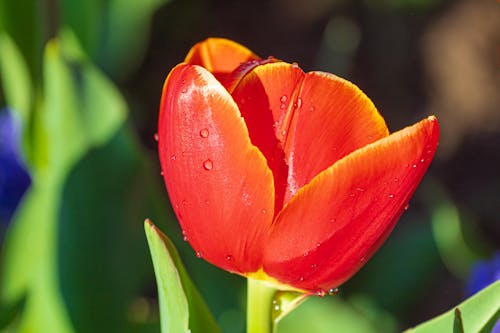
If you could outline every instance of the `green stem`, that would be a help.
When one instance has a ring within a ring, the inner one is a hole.
[[[272,301],[276,291],[274,288],[259,280],[248,278],[247,289],[247,333],[273,333],[273,320],[272,315],[273,305]]]

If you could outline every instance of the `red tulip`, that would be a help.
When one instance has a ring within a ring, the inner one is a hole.
[[[228,40],[209,39],[190,52],[186,63],[179,64],[170,72],[163,89],[158,126],[160,159],[169,195],[185,236],[200,257],[223,269],[249,277],[268,281],[283,289],[293,289],[311,292],[321,292],[342,284],[363,266],[389,235],[432,160],[438,143],[439,129],[437,119],[432,116],[390,135],[384,121],[369,98],[353,84],[332,74],[317,72],[304,73],[297,65],[271,59],[260,61],[246,48]],[[225,45],[222,55],[214,50]],[[225,86],[209,72],[215,72]],[[251,60],[236,68],[239,62]]]

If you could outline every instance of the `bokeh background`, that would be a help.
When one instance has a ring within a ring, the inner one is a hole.
[[[436,159],[389,240],[372,259],[352,280],[341,286],[338,296],[310,299],[284,320],[278,332],[398,332],[435,316],[454,306],[492,280],[500,268],[500,153],[500,3],[493,0],[232,0],[0,0],[0,117],[11,119],[0,124],[0,219],[0,332],[160,332],[155,282],[143,228],[144,218],[150,218],[174,241],[194,281],[225,333],[245,331],[245,279],[222,271],[197,258],[183,239],[171,209],[160,173],[154,137],[162,85],[170,69],[182,60],[191,46],[210,36],[231,38],[243,44],[262,57],[272,56],[299,64],[306,71],[322,69],[353,81],[374,101],[392,132],[434,113],[441,123],[442,135]]]

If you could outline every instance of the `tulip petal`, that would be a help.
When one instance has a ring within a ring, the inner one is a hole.
[[[215,75],[219,80],[237,68],[241,64],[247,61],[259,59],[260,58],[247,48],[242,45],[230,40],[222,38],[209,38],[194,45],[189,52],[185,59],[185,62],[194,65],[200,65]]]
[[[304,75],[303,71],[299,68],[283,62],[273,62],[255,67],[240,79],[232,94],[247,125],[252,143],[257,146],[267,159],[269,167],[273,170],[276,195],[275,211],[278,212],[283,206],[288,175],[288,167],[285,162],[284,149],[284,143],[286,139],[288,119],[286,118],[289,113],[290,103],[297,87],[300,83]]]
[[[256,271],[261,265],[263,244],[274,215],[274,192],[273,177],[263,155],[250,141],[248,131],[236,105],[229,94],[213,75],[201,67],[181,63],[171,71],[165,83],[160,110],[158,141],[160,158],[165,180],[171,201],[185,235],[199,256],[203,256],[206,260],[222,268],[233,272],[242,273]]]
[[[263,270],[271,277],[297,288],[314,292],[319,288],[325,290],[340,285],[355,273],[370,257],[386,238],[394,226],[428,167],[437,147],[439,132],[437,120],[432,116],[422,121],[355,151],[342,159],[318,175],[307,185],[302,187],[276,218],[264,253]]]
[[[384,121],[373,104],[363,92],[353,84],[334,75],[320,72],[312,72],[305,74],[297,65],[281,62],[269,62],[255,67],[242,78],[231,93],[237,103],[248,127],[252,141],[264,153],[275,176],[277,206],[277,211],[295,194],[298,189],[309,182],[313,177],[336,161],[355,150],[388,135],[388,131]]]
[[[363,147],[388,135],[388,130],[383,119],[369,98],[355,85],[332,74],[320,72],[310,72],[305,75],[296,97],[297,110],[290,125],[290,131],[294,135],[289,135],[285,150],[289,172],[288,179],[290,196],[294,194],[320,172],[324,170],[343,157],[357,149]]]

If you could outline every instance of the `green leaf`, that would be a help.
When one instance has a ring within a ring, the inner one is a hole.
[[[195,333],[210,332],[216,333],[220,331],[210,313],[204,302],[192,283],[171,241],[150,221],[146,220],[144,225],[154,267],[157,281],[160,310],[161,325],[163,333],[191,332]]]
[[[19,332],[32,332],[36,331],[66,333],[72,331],[72,326],[60,288],[59,271],[59,236],[60,214],[65,183],[72,169],[92,147],[101,145],[111,137],[123,123],[126,115],[126,105],[116,88],[90,63],[82,56],[75,52],[77,48],[69,33],[61,41],[53,40],[47,44],[43,61],[43,97],[34,106],[31,126],[32,184],[20,205],[6,236],[2,257],[0,293],[0,310],[11,307],[26,298],[22,318],[19,322]]]
[[[465,332],[477,332],[486,333],[490,332],[493,326],[500,315],[500,281],[498,281],[484,289],[449,311],[431,320],[421,324],[413,328],[407,330],[406,333],[431,333],[454,332],[460,332],[460,327]],[[457,315],[457,313],[461,313],[461,316]]]
[[[24,59],[19,49],[16,44],[8,34],[0,31],[0,77],[7,104],[13,108],[17,112],[21,115],[23,125],[27,124],[32,101],[32,92],[31,81],[29,71]]]
[[[369,320],[337,296],[334,296],[331,300],[327,298],[310,297],[301,305],[281,320],[278,325],[277,333],[304,333],[302,332],[315,333],[348,332],[353,332],[376,333],[377,331],[373,326]]]
[[[62,6],[64,24],[72,28],[80,40],[87,54],[110,75],[116,78],[123,78],[136,66],[143,56],[146,49],[151,19],[155,11],[162,5],[168,2],[168,0],[111,0],[107,1],[93,0],[82,1],[64,0]]]
[[[18,0],[14,1],[6,0],[0,0],[0,30],[7,32],[16,43],[25,61],[30,75],[33,80],[40,78],[40,71],[44,40],[47,34],[47,30],[43,24],[49,19],[46,17],[47,11],[43,9],[44,2],[36,0]]]
[[[67,309],[76,331],[97,333],[114,332],[141,332],[132,326],[148,324],[155,326],[155,332],[159,332],[159,321],[153,310],[157,305],[149,292],[154,275],[150,262],[148,248],[144,241],[143,226],[139,222],[147,214],[154,214],[156,210],[152,206],[153,190],[161,185],[151,175],[159,177],[159,173],[152,169],[154,165],[138,149],[131,130],[125,125],[106,145],[91,150],[72,170],[68,176],[62,194],[63,200],[60,208],[58,228],[58,248],[60,287]]]

